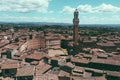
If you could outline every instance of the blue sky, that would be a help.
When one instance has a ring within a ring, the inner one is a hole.
[[[79,14],[80,24],[120,24],[120,0],[0,0],[0,22],[57,22],[62,23],[60,22],[67,23],[72,23],[73,15],[73,13],[76,8],[79,10]]]

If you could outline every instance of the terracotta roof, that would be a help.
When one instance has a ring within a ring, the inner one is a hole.
[[[6,32],[2,32],[1,31],[0,36],[4,36],[8,34],[4,33]]]
[[[15,62],[7,63],[8,62],[4,63],[1,65],[1,69],[11,69],[18,68],[19,64]]]
[[[44,73],[52,67],[52,66],[48,64],[43,63],[36,66],[36,75],[40,75]]]
[[[84,68],[76,66],[75,67],[73,70],[73,71],[78,72],[84,72]]]
[[[36,61],[33,61],[29,64],[34,65],[36,65],[40,62]]]
[[[11,59],[15,60],[22,61],[22,58],[20,57],[14,57]]]
[[[83,43],[91,43],[95,41],[89,40],[83,40]]]
[[[97,43],[98,46],[109,47],[114,47],[116,45],[112,42],[105,42],[107,43],[101,42],[103,43]]]
[[[36,76],[35,75],[35,80],[58,80],[58,76],[54,74],[45,74],[43,75],[44,74]]]
[[[85,68],[86,71],[91,71],[97,73],[101,73],[101,74],[105,72],[102,70],[95,69],[91,68]]]
[[[39,60],[45,57],[45,54],[43,53],[36,53],[29,55],[25,58],[32,59]]]
[[[51,49],[49,50],[48,51],[48,55],[51,57],[58,55],[64,55],[65,53],[61,50],[55,50]]]
[[[72,59],[71,57],[71,62],[79,63],[88,64],[89,62],[90,61],[84,58],[80,58],[82,59],[74,57]]]
[[[111,59],[115,60],[120,61],[120,55],[113,55],[112,53],[112,57],[108,57]]]
[[[53,56],[55,57],[51,57],[51,60],[56,60],[57,61],[61,59],[61,57],[57,56]]]
[[[97,57],[102,58],[107,58],[109,56],[106,54],[100,53],[102,54],[98,54]]]
[[[17,77],[24,76],[33,76],[34,75],[35,67],[33,66],[23,66],[25,67],[18,68],[17,71],[16,75]]]
[[[66,66],[73,68],[76,66],[74,65],[70,62],[69,62],[65,64],[67,65]]]
[[[95,58],[97,59],[93,59],[89,62],[95,63],[106,64],[113,65],[120,66],[120,61],[109,59],[99,59]]]
[[[110,41],[117,41],[119,39],[111,37],[107,37],[106,39]]]
[[[86,58],[92,58],[92,54],[83,54],[83,57]]]
[[[3,47],[9,43],[10,42],[0,42],[0,48]]]
[[[120,77],[120,72],[111,71],[107,71],[107,75],[109,76]]]
[[[13,55],[19,57],[21,56],[21,53],[19,52]]]
[[[59,77],[63,76],[66,77],[70,77],[70,73],[66,72],[62,70],[61,70],[59,74]]]
[[[58,37],[48,36],[50,37],[46,36],[45,39],[48,40],[60,40],[60,38]]]
[[[53,49],[60,49],[61,48],[60,45],[55,45],[57,46],[52,46]]]
[[[114,41],[115,44],[120,44],[120,41]]]
[[[70,62],[66,62],[68,63],[64,62],[60,65],[62,66],[66,66],[72,68],[76,67],[74,66],[76,65],[74,65]]]
[[[104,77],[91,77],[83,78],[85,77],[79,78],[81,77],[75,77],[77,78],[73,78],[73,80],[108,80]]]
[[[18,49],[19,47],[19,45],[10,44],[10,45],[5,46],[5,48],[12,49]]]
[[[10,78],[9,77],[5,78],[0,78],[0,80],[14,80],[14,78]]]

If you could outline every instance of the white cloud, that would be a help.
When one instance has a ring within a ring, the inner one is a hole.
[[[59,18],[50,17],[46,17],[34,16],[30,17],[26,16],[17,16],[7,15],[3,14],[5,15],[0,16],[0,21],[4,22],[8,21],[6,22],[47,22],[45,21],[50,22],[56,22],[63,23],[61,22],[65,23],[63,22],[67,23],[71,23],[72,21],[72,19],[70,18],[64,18],[66,19],[62,18],[58,19]]]
[[[92,12],[92,6],[87,4],[85,5],[79,5],[77,8],[79,11],[83,13]]]
[[[83,5],[78,5],[77,9],[81,12],[79,13],[89,13],[102,12],[102,13],[109,12],[116,12],[120,11],[120,7],[114,6],[110,4],[106,4],[104,3],[100,5],[95,7],[92,6],[87,4]],[[74,13],[72,12],[76,9],[74,7],[66,6],[65,6],[61,12],[64,13]]]
[[[48,11],[48,13],[54,13],[54,11]]]
[[[36,11],[43,13],[46,13],[49,5],[49,1],[51,0],[1,0],[0,3],[0,11],[10,11],[23,12]]]
[[[64,6],[63,11],[62,9],[61,13],[70,14],[74,12],[75,8],[73,8],[69,6]]]
[[[120,11],[120,7],[117,7],[110,4],[106,4],[104,3],[99,6],[94,8],[93,10],[99,12],[115,12]]]

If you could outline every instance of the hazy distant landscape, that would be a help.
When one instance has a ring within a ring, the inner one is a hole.
[[[37,27],[48,25],[47,26],[57,25],[66,27],[67,26],[71,26],[74,24],[70,23],[54,23],[50,22],[52,23],[48,22],[0,22],[0,25],[6,25],[19,27],[22,26],[20,27],[24,26],[28,27],[32,26]],[[79,24],[79,27],[115,27],[119,28],[120,26],[120,24]]]

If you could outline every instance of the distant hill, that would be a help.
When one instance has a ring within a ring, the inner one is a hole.
[[[26,25],[31,26],[35,26],[48,25],[59,25],[64,26],[73,25],[69,23],[56,23],[44,22],[0,22],[1,25],[23,25],[28,26]]]
[[[47,25],[49,26],[54,25],[67,26],[71,26],[74,24],[70,23],[59,23],[45,22],[0,22],[0,25],[5,25],[16,26],[20,27],[18,26],[29,26],[27,27],[32,26],[36,26],[34,27]],[[120,27],[120,24],[79,24],[80,27]]]

